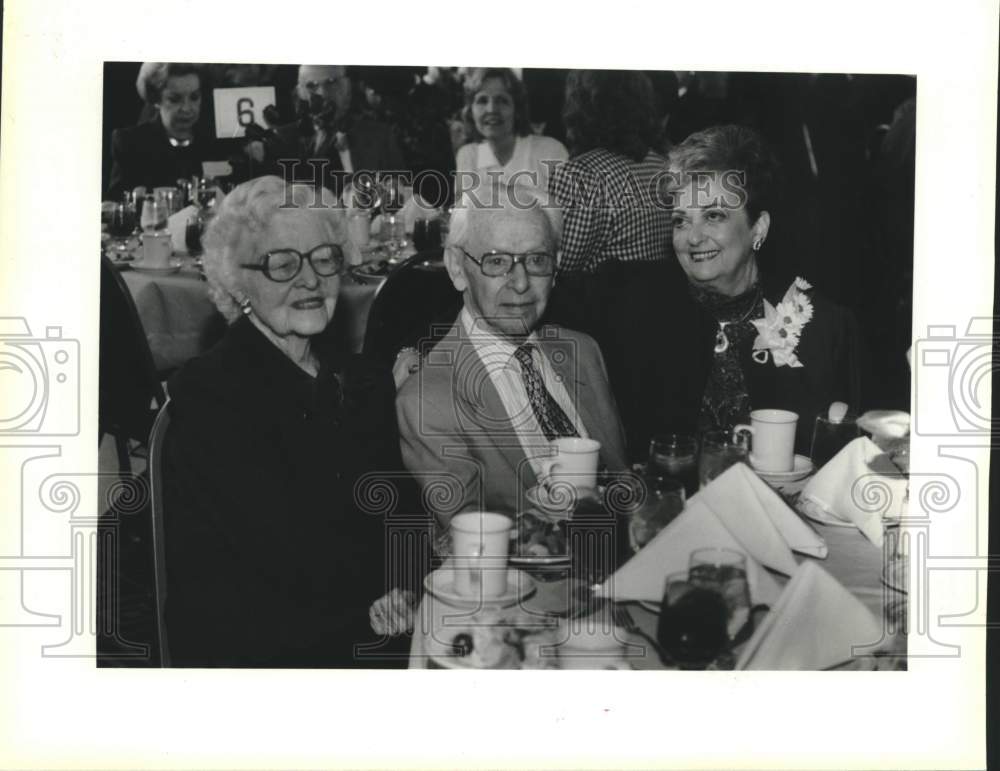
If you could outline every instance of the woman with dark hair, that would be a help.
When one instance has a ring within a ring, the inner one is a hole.
[[[693,433],[747,423],[751,409],[778,408],[797,412],[796,452],[808,453],[815,416],[825,414],[833,401],[845,401],[854,412],[863,410],[861,343],[853,314],[823,297],[804,278],[778,274],[764,257],[779,182],[776,160],[755,131],[741,126],[717,126],[691,135],[669,153],[669,192],[673,200],[672,241],[677,261],[639,265],[608,284],[618,303],[609,314],[608,336],[617,342],[606,349],[611,380],[621,412],[632,458],[644,459],[651,435],[669,432]]]
[[[106,199],[118,200],[124,192],[141,185],[149,189],[159,186],[175,186],[179,180],[202,175],[203,161],[225,159],[226,153],[221,151],[212,138],[201,135],[197,129],[201,114],[205,85],[201,68],[195,64],[148,62],[143,64],[136,85],[140,95],[157,113],[152,121],[113,131],[111,144],[112,166]]]
[[[527,94],[521,82],[510,69],[493,68],[473,70],[465,81],[466,105],[463,112],[467,133],[474,141],[460,148],[456,157],[457,185],[463,189],[474,187],[476,179],[495,178],[508,185],[522,184],[546,191],[552,171],[567,158],[566,148],[559,142],[549,137],[532,134],[529,121]]]
[[[564,212],[564,232],[559,272],[592,272],[601,264],[610,261],[662,260],[668,257],[669,227],[668,213],[654,194],[657,180],[664,170],[665,159],[653,150],[657,136],[653,106],[654,96],[648,77],[640,71],[589,70],[571,72],[567,80],[564,121],[573,156],[554,173],[549,189]]]

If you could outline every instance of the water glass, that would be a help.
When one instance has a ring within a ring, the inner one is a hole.
[[[147,195],[144,201],[140,223],[143,231],[149,233],[166,229],[169,212],[165,204],[162,200],[151,195]]]
[[[437,219],[418,218],[414,221],[413,238],[414,246],[418,252],[422,252],[441,247],[441,222]]]
[[[810,455],[814,465],[817,469],[821,467],[831,459],[853,440],[862,435],[855,416],[845,416],[840,422],[832,422],[826,417],[821,415],[816,417],[813,434]]]
[[[188,218],[185,229],[185,244],[189,255],[193,257],[199,257],[202,253],[202,245],[201,241],[203,230],[203,221],[198,215]]]
[[[692,434],[667,434],[656,436],[651,440],[647,465],[647,473],[674,478],[681,482],[688,497],[694,494],[698,491],[698,447],[697,440]]]
[[[747,461],[748,455],[748,449],[745,439],[741,437],[733,437],[729,431],[709,431],[702,435],[701,450],[699,464],[699,483],[702,488],[734,464]]]
[[[680,669],[704,669],[726,651],[729,646],[728,622],[729,614],[726,601],[716,584],[697,584],[689,580],[688,572],[678,572],[667,577],[657,627],[657,640],[663,650]]]
[[[647,476],[643,480],[645,487],[645,497],[643,503],[631,514],[629,522],[629,541],[633,552],[638,552],[683,511],[686,503],[685,489],[681,481],[665,476]]]
[[[722,596],[728,609],[727,630],[730,639],[734,639],[750,618],[751,607],[746,556],[739,551],[725,548],[701,548],[693,551],[689,558],[689,581],[696,586],[714,587]]]

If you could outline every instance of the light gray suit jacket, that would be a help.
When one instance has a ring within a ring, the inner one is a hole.
[[[398,393],[396,403],[404,465],[416,477],[424,495],[425,505],[435,513],[442,525],[460,511],[479,510],[513,514],[524,506],[524,493],[538,482],[501,399],[459,318],[443,339],[428,352],[419,371],[409,377]],[[604,362],[597,343],[588,335],[556,326],[543,326],[537,333],[537,346],[562,381],[589,436],[601,443],[600,462],[611,472],[627,468],[623,432],[609,384]]]

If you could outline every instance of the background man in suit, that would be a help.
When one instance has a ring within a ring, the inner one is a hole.
[[[340,65],[300,65],[296,90],[299,116],[298,121],[276,128],[266,143],[251,143],[247,150],[253,159],[269,165],[272,173],[285,177],[285,172],[278,164],[279,160],[300,161],[297,166],[288,165],[289,173],[295,181],[312,181],[322,174],[321,183],[339,195],[346,179],[359,171],[376,172],[401,171],[405,170],[403,157],[391,127],[384,123],[361,116],[353,107],[353,85],[345,67]],[[317,163],[308,164],[310,160],[327,162],[324,169]]]
[[[626,468],[623,434],[599,348],[590,336],[541,322],[553,284],[558,243],[558,209],[542,206],[526,188],[479,188],[469,193],[453,214],[444,258],[452,283],[463,295],[463,310],[447,335],[427,353],[420,370],[404,383],[396,399],[404,463],[428,494],[431,485],[438,494],[425,496],[440,505],[435,512],[441,525],[461,510],[516,511],[526,491],[543,478],[542,460],[550,455],[550,440],[563,436],[589,437],[601,442],[600,462],[613,471]]]

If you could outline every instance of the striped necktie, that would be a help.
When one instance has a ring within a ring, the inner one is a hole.
[[[540,428],[549,441],[561,437],[580,437],[578,432],[566,414],[545,386],[541,374],[534,364],[532,353],[535,346],[530,343],[524,343],[516,349],[514,355],[520,364],[523,383],[530,403]]]

